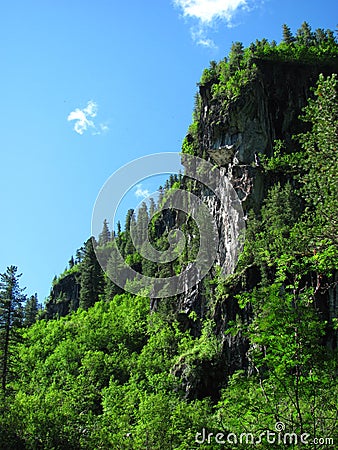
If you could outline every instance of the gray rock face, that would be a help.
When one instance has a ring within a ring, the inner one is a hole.
[[[200,93],[202,101],[201,114],[199,120],[199,139],[200,156],[207,154],[214,163],[225,168],[227,175],[238,190],[238,194],[245,204],[244,206],[259,208],[264,197],[270,181],[264,178],[260,169],[259,158],[260,154],[272,156],[274,141],[278,139],[284,140],[290,149],[296,144],[291,141],[293,135],[305,130],[305,124],[298,119],[316,81],[320,73],[332,73],[333,68],[307,64],[263,62],[259,61],[257,77],[243,89],[242,93],[235,101],[228,102],[219,98],[213,99],[211,93],[211,86],[201,86]]]
[[[314,86],[320,73],[331,74],[334,68],[307,64],[259,62],[257,78],[245,87],[240,97],[230,103],[224,102],[221,98],[213,99],[210,85],[199,87],[202,101],[201,112],[199,119],[198,156],[206,155],[211,162],[220,167],[224,177],[228,177],[242,202],[244,213],[252,208],[257,212],[261,208],[263,200],[273,180],[262,169],[260,163],[260,155],[272,156],[274,141],[278,139],[284,140],[291,150],[295,144],[292,140],[292,136],[306,130],[306,125],[298,119],[311,94],[311,87]],[[239,369],[249,369],[246,354],[249,343],[241,336],[232,336],[224,334],[227,324],[239,317],[244,321],[250,320],[251,309],[240,310],[234,297],[241,288],[234,287],[226,299],[213,306],[212,316],[215,321],[218,335],[222,337],[223,346],[219,361],[214,361],[203,369],[199,380],[188,378],[189,369],[184,361],[175,368],[174,372],[180,377],[187,396],[191,398],[201,396],[201,392],[213,391],[217,382],[219,370],[228,375]],[[217,197],[209,194],[203,198],[212,212],[217,224],[220,239],[216,263],[222,264],[229,249],[228,213]],[[180,298],[176,308],[187,316],[194,310],[201,318],[210,312],[201,283]],[[320,301],[326,317],[330,320],[338,314],[337,286]],[[246,288],[250,289],[257,284],[260,274],[254,269],[250,269],[245,275]],[[215,378],[207,390],[205,381],[211,367]],[[337,336],[329,332],[328,339],[333,347],[337,345]]]
[[[260,155],[272,156],[274,141],[278,139],[285,141],[288,147],[292,149],[296,144],[292,140],[292,136],[306,130],[306,124],[298,119],[311,94],[311,89],[315,84],[320,73],[332,74],[333,67],[327,67],[295,63],[277,63],[259,61],[257,77],[244,88],[242,94],[235,100],[228,102],[220,98],[212,99],[211,86],[201,86],[200,93],[202,101],[201,114],[199,120],[199,132],[198,141],[200,152],[198,156],[207,154],[212,162],[221,168],[222,174],[229,179],[242,203],[244,213],[252,208],[256,211],[260,210],[264,198],[272,182],[271,176],[261,169]],[[224,254],[227,250],[228,229],[228,215],[216,197],[207,196],[207,203],[217,222],[221,242],[218,253],[218,262],[224,261]]]
[[[80,284],[78,280],[78,274],[72,273],[65,276],[58,281],[53,287],[51,291],[49,299],[46,305],[46,311],[48,319],[57,318],[67,315],[69,312],[74,311],[78,308],[79,302]]]

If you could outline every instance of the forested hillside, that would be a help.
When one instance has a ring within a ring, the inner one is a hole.
[[[135,217],[132,210],[127,212],[125,224],[112,231],[105,220],[100,236],[90,239],[72,256],[64,273],[54,279],[50,295],[42,310],[38,310],[36,295],[26,300],[22,293],[16,267],[12,266],[0,278],[0,448],[5,449],[233,449],[299,449],[336,449],[338,444],[337,367],[338,321],[338,103],[338,43],[333,31],[318,29],[313,31],[305,21],[295,35],[284,24],[282,42],[257,41],[246,48],[239,42],[234,43],[229,56],[205,69],[198,85],[192,122],[182,144],[182,153],[206,159],[229,179],[241,202],[245,217],[246,229],[244,246],[233,274],[225,278],[220,268],[228,247],[224,207],[200,184],[184,175],[172,176],[160,190],[160,199],[148,206],[144,203]],[[191,215],[158,208],[169,193],[178,189],[192,192],[205,200],[215,215],[219,236],[216,262],[206,276],[193,287],[175,297],[151,298],[142,291],[136,296],[116,284],[108,275],[116,270],[113,254],[118,250],[131,268],[149,277],[167,278],[186,270],[197,256],[201,234]],[[149,261],[136,250],[129,229],[143,230],[142,225],[150,217],[149,237],[156,250],[167,250],[169,233],[178,228],[186,235],[186,245],[175,260],[163,263]],[[97,255],[106,260],[106,273],[100,266]]]

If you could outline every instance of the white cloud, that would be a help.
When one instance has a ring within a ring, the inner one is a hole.
[[[199,45],[213,49],[217,49],[217,47],[213,40],[207,37],[205,29],[202,27],[200,27],[196,29],[192,28],[190,30],[192,38],[197,45]]]
[[[150,194],[149,190],[145,189],[142,189],[142,184],[137,184],[136,187],[135,194],[137,198],[145,198],[149,196]]]
[[[99,125],[101,132],[107,132],[109,130],[109,126],[106,124],[103,123]]]
[[[196,18],[203,23],[209,25],[216,19],[225,20],[229,22],[232,18],[235,12],[240,8],[247,6],[247,0],[174,0],[174,4],[183,10],[183,15],[186,17]]]
[[[196,44],[213,49],[217,49],[217,47],[213,40],[207,37],[207,30],[213,27],[217,21],[225,21],[228,27],[232,26],[232,20],[235,14],[241,9],[249,10],[248,3],[254,0],[173,0],[174,5],[181,9],[184,17],[196,20],[198,21],[198,26],[190,28],[192,38]]]
[[[199,39],[196,43],[199,45],[210,48],[216,49],[217,47],[213,40],[212,40],[208,38],[204,39]]]
[[[90,119],[96,117],[98,108],[96,103],[91,100],[88,102],[86,108],[82,109],[77,108],[68,115],[67,120],[71,121],[75,120],[74,129],[77,133],[81,135],[89,128],[95,129],[94,122]]]
[[[95,126],[95,131],[92,132],[92,135],[99,135],[105,133],[109,131],[109,127],[108,125],[104,123],[101,123],[97,126]]]
[[[75,121],[73,129],[76,132],[81,135],[88,129],[92,129],[92,134],[95,135],[101,134],[101,132],[107,132],[109,128],[106,124],[100,124],[98,129],[92,119],[97,116],[98,106],[96,102],[90,100],[85,108],[81,109],[77,108],[68,115],[67,120],[70,121]]]

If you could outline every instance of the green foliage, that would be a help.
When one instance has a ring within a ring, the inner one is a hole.
[[[78,263],[67,269],[63,271],[58,277],[55,276],[52,282],[52,286],[54,286],[58,284],[61,280],[69,275],[73,274],[80,273],[81,265]]]
[[[98,302],[86,312],[82,310],[55,321],[41,320],[24,331],[24,343],[18,346],[21,367],[18,380],[12,385],[15,390],[0,422],[0,430],[7,424],[13,432],[5,434],[9,449],[23,441],[25,448],[63,449],[86,448],[123,448],[140,449],[147,445],[151,448],[194,448],[194,436],[207,422],[213,413],[208,401],[187,402],[178,390],[178,381],[170,371],[181,352],[185,352],[195,344],[188,332],[181,332],[177,323],[168,321],[159,314],[148,315],[149,304],[146,298],[122,294],[108,303]],[[208,357],[209,335],[206,331],[197,345],[200,349],[199,354]]]
[[[297,32],[294,38],[291,31],[287,25],[283,24],[283,41],[278,45],[272,45],[267,42],[262,45],[258,45],[255,50],[255,57],[257,58],[278,61],[292,62],[299,61],[303,63],[326,62],[332,62],[338,59],[338,47],[337,42],[330,30],[325,31],[319,28],[313,33],[308,23],[304,22],[301,27]]]
[[[328,238],[337,244],[338,206],[338,174],[337,170],[338,142],[338,90],[337,75],[335,74],[326,79],[321,74],[315,92],[315,99],[309,101],[302,119],[311,124],[311,130],[298,136],[298,140],[301,144],[305,152],[304,158],[301,162],[301,168],[303,173],[299,178],[302,185],[302,192],[309,205],[309,214],[313,215],[313,211],[316,210],[316,219],[318,223],[320,235]]]
[[[292,34],[291,30],[289,26],[285,24],[284,23],[282,27],[283,31],[283,42],[289,45],[293,43],[295,40],[295,39]]]
[[[96,245],[93,238],[89,238],[85,244],[84,257],[81,266],[81,278],[80,301],[80,308],[87,309],[98,301],[100,296],[104,291],[104,281],[103,272],[95,254],[94,245]]]
[[[322,345],[324,335],[335,327],[334,318],[326,323],[318,306],[320,297],[335,286],[334,274],[338,268],[337,221],[337,125],[337,81],[334,75],[327,78],[319,77],[314,99],[308,102],[303,119],[312,126],[308,132],[296,137],[302,148],[295,154],[289,154],[283,142],[277,142],[273,158],[263,160],[265,170],[285,174],[289,180],[282,185],[279,180],[271,187],[258,217],[250,217],[245,248],[240,263],[240,269],[256,267],[260,268],[261,277],[255,289],[237,295],[238,304],[244,310],[249,309],[253,312],[251,322],[243,323],[237,319],[228,330],[235,336],[243,332],[251,345],[248,352],[249,371],[235,373],[218,406],[216,416],[221,428],[239,434],[244,430],[258,436],[261,430],[274,430],[275,423],[282,422],[285,426],[285,431],[299,436],[306,431],[312,439],[328,436],[333,440],[337,439],[338,433],[336,418],[338,411],[336,403],[333,399],[337,394],[336,379],[337,362],[336,353]],[[282,443],[278,446],[274,443],[274,448],[289,448]],[[265,439],[262,448],[269,448],[269,444]],[[334,448],[332,442],[324,448]]]
[[[104,219],[103,226],[102,230],[99,236],[98,244],[99,246],[106,245],[111,239],[111,233],[109,229],[108,223],[106,219]]]
[[[189,127],[187,136],[184,139],[182,145],[182,153],[184,153],[192,155],[197,155],[198,147],[198,121],[194,121]]]
[[[39,307],[37,296],[37,294],[36,294],[27,299],[24,309],[24,320],[23,324],[26,326],[30,326],[34,323],[36,322],[38,313]]]
[[[266,39],[258,40],[247,48],[243,47],[242,43],[238,42],[233,43],[228,57],[219,62],[211,61],[209,68],[204,70],[199,83],[200,87],[208,87],[212,96],[211,100],[222,101],[225,107],[238,98],[247,84],[255,79],[260,62],[266,60],[291,63],[297,62],[306,63],[332,63],[338,59],[338,47],[337,42],[331,30],[317,29],[314,33],[305,21],[294,38],[289,27],[284,23],[283,28],[283,40],[278,44],[273,40],[270,44]],[[182,153],[197,154],[187,138],[183,142]],[[198,119],[202,113],[201,108],[201,99],[198,95],[195,102],[198,112],[195,108],[194,117]]]
[[[249,355],[252,377],[240,372],[234,375],[228,388],[224,392],[223,398],[218,407],[217,418],[235,433],[239,434],[244,430],[258,436],[261,430],[274,430],[275,423],[282,422],[285,426],[285,432],[294,433],[299,436],[307,431],[312,439],[329,436],[334,440],[338,433],[335,419],[338,409],[333,397],[338,391],[335,383],[336,359],[320,344],[326,325],[321,318],[313,300],[313,289],[299,291],[276,283],[267,287],[257,289],[241,298],[241,306],[245,307],[249,301],[254,310],[254,320],[245,330],[251,344]],[[285,448],[283,445],[279,446],[273,448]],[[269,448],[266,441],[264,448]]]

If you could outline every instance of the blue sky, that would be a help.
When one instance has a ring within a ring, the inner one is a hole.
[[[37,292],[41,303],[48,294],[53,277],[63,271],[69,259],[90,235],[92,209],[100,189],[111,174],[133,159],[157,152],[177,152],[191,120],[196,84],[209,61],[222,59],[228,52],[233,41],[241,40],[246,46],[257,38],[281,40],[281,24],[286,23],[295,31],[305,19],[314,28],[336,28],[336,2],[332,0],[313,1],[241,0],[95,0],[30,0],[4,0],[0,5],[1,109],[1,125],[0,144],[1,166],[0,189],[2,219],[0,225],[1,246],[0,259],[0,273],[9,265],[16,265],[23,274],[21,284],[29,295]],[[128,202],[138,204],[136,189],[153,191],[154,181],[146,180],[131,191]]]

